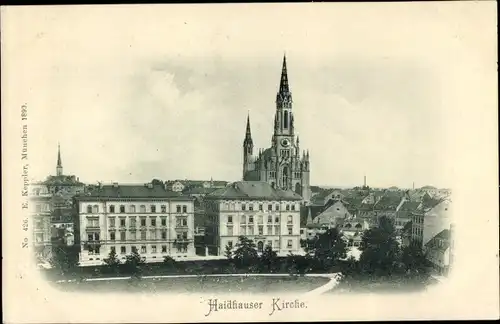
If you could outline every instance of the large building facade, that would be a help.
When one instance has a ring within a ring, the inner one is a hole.
[[[269,183],[257,181],[241,181],[229,185],[225,188],[217,190],[207,195],[204,200],[205,208],[205,241],[209,246],[211,254],[224,255],[226,245],[234,249],[238,241],[238,236],[245,236],[254,241],[260,254],[268,245],[280,255],[284,256],[290,253],[297,254],[301,252],[300,241],[300,214],[301,196],[291,191],[272,188]]]
[[[250,119],[249,115],[247,119],[246,133],[243,145],[243,181],[265,181],[275,188],[286,190],[291,190],[300,195],[305,202],[309,202],[311,197],[310,178],[309,152],[300,151],[299,137],[295,135],[294,116],[292,109],[292,95],[289,88],[286,59],[284,56],[280,84],[276,99],[276,109],[274,123],[274,131],[271,142],[271,147],[254,154],[254,147],[251,134]]]
[[[86,194],[75,197],[75,244],[80,245],[80,252],[79,261],[81,266],[101,265],[113,249],[123,263],[127,255],[135,250],[148,262],[162,262],[165,256],[187,260],[195,255],[194,240],[194,210],[193,199],[171,191],[166,190],[165,186],[149,184],[139,185],[122,185],[116,183],[112,185],[99,185],[89,188]]]

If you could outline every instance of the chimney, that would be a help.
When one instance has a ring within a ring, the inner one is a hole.
[[[113,187],[116,188],[118,187],[118,183],[117,182],[113,182]]]

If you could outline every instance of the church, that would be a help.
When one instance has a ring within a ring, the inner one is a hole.
[[[274,131],[271,142],[271,147],[264,150],[260,149],[254,156],[254,147],[251,133],[250,120],[250,116],[247,117],[246,131],[245,138],[243,142],[243,181],[263,181],[269,183],[274,188],[284,190],[291,190],[302,196],[304,202],[309,202],[311,197],[310,178],[309,151],[304,151],[300,152],[299,138],[295,136],[294,119],[292,108],[293,101],[289,86],[286,61],[286,56],[284,56],[283,61],[280,84],[276,99],[276,109],[274,121]]]

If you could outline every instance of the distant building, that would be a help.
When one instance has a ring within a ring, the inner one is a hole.
[[[415,212],[412,213],[412,240],[425,251],[425,245],[436,235],[445,229],[449,229],[452,222],[452,202],[448,199],[438,199],[427,197],[421,203]]]
[[[144,257],[146,262],[161,262],[166,255],[178,259],[184,259],[194,256],[194,209],[193,198],[187,197],[175,192],[167,191],[163,185],[155,185],[151,183],[142,185],[122,185],[115,183],[111,185],[99,185],[91,188],[86,194],[75,197],[75,244],[80,246],[80,266],[103,264],[103,259],[107,258],[111,250],[115,250],[121,260],[124,261],[126,256],[134,250]]]
[[[32,224],[33,241],[36,258],[40,262],[46,262],[50,260],[52,256],[51,225],[51,216],[52,212],[51,195],[49,192],[47,187],[41,184],[31,185],[30,191],[36,190],[37,194],[38,195],[30,197],[30,200],[28,204],[28,209]]]
[[[450,268],[450,266],[453,260],[452,251],[452,244],[451,229],[444,229],[430,239],[425,245],[425,254],[426,258],[440,274],[447,274]]]
[[[295,133],[294,114],[292,110],[292,94],[289,87],[286,59],[284,56],[279,89],[276,98],[276,109],[274,121],[274,132],[271,141],[271,147],[254,154],[254,146],[251,134],[250,117],[247,118],[246,131],[245,137],[243,143],[243,181],[261,181],[269,183],[272,187],[282,190],[291,190],[303,197],[303,202],[309,202],[311,198],[309,152],[302,151],[301,155],[299,139]]]
[[[269,183],[257,181],[242,181],[233,183],[222,189],[217,190],[205,196],[204,200],[205,206],[205,229],[206,241],[212,254],[223,255],[226,247],[230,246],[234,249],[238,241],[238,236],[246,236],[255,242],[258,252],[261,253],[267,245],[271,246],[278,254],[283,255],[300,252],[300,208],[302,197],[292,191],[273,188]]]
[[[211,189],[216,190],[214,189],[224,188],[229,183],[226,181],[217,181],[212,179],[208,181],[200,180],[180,180],[166,181],[165,183],[167,190],[175,191],[176,192],[193,191],[204,192],[203,189]],[[206,191],[209,192],[209,190]]]

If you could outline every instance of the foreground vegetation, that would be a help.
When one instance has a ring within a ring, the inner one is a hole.
[[[280,257],[268,246],[259,256],[254,242],[246,237],[240,236],[234,250],[226,246],[225,255],[227,259],[223,260],[195,261],[176,261],[168,256],[160,263],[145,263],[142,257],[135,250],[128,256],[123,264],[114,251],[110,253],[103,266],[87,267],[77,267],[77,260],[69,251],[59,250],[54,254],[53,269],[43,270],[49,280],[80,279],[96,277],[131,276],[136,279],[146,276],[189,274],[202,276],[208,274],[267,273],[286,274],[296,278],[307,273],[342,273],[342,280],[334,290],[341,291],[354,291],[382,285],[391,289],[404,286],[423,289],[431,280],[430,275],[423,256],[419,248],[415,246],[401,248],[396,239],[396,233],[393,222],[389,218],[381,217],[378,227],[367,230],[363,233],[360,259],[356,260],[352,257],[346,260],[347,250],[346,244],[336,227],[305,242],[306,256],[290,255],[286,257]]]

